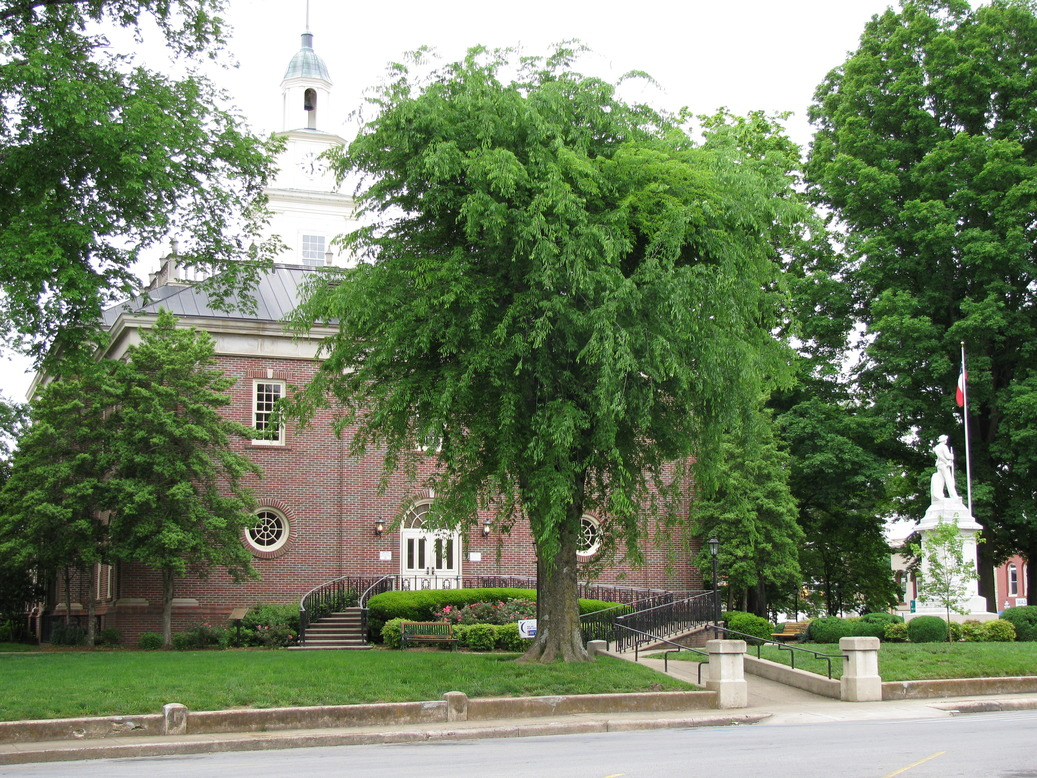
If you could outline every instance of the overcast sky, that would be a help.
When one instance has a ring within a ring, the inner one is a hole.
[[[496,3],[483,0],[386,0],[380,3],[309,0],[309,24],[316,52],[326,60],[334,84],[332,114],[326,130],[352,136],[345,117],[360,101],[364,88],[378,81],[387,63],[422,45],[432,46],[448,61],[460,57],[469,46],[520,46],[530,54],[543,53],[552,43],[579,38],[595,52],[584,68],[613,79],[631,70],[647,71],[660,85],[660,91],[644,94],[656,106],[673,109],[687,106],[697,113],[710,113],[723,106],[741,114],[751,110],[792,111],[788,133],[805,148],[811,133],[805,117],[815,86],[855,48],[866,21],[892,4],[887,0],[691,0],[667,3],[566,0],[528,0],[522,3]],[[288,62],[299,47],[306,26],[307,0],[229,0],[229,21],[233,28],[230,49],[238,65],[214,74],[255,130],[265,133],[282,129],[279,86]],[[24,361],[0,362],[0,389],[9,399],[22,400],[31,379]],[[161,56],[144,54],[145,64],[164,68]]]

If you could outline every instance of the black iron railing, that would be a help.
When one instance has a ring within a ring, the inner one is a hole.
[[[697,685],[701,686],[702,667],[709,662],[709,653],[704,650],[690,647],[665,639],[629,628],[622,625],[617,625],[617,630],[630,632],[638,637],[634,640],[635,650],[635,662],[639,661],[637,645],[649,642],[655,645],[660,643],[674,647],[664,651],[664,672],[668,672],[668,654],[686,651],[706,657],[706,660],[698,663]]]
[[[843,659],[844,655],[830,655],[797,646],[791,646],[776,640],[766,639],[746,633],[739,632],[717,625],[709,627],[715,635],[723,634],[727,636],[733,635],[744,639],[748,645],[756,646],[757,659],[761,658],[761,648],[763,644],[770,644],[777,645],[780,650],[790,650],[791,666],[795,670],[795,662],[796,652],[800,652],[812,654],[816,657],[827,661],[828,671],[828,678],[832,679],[832,659]]]
[[[300,600],[299,635],[299,645],[305,645],[305,633],[311,623],[329,614],[358,604],[361,592],[365,591],[371,584],[373,579],[354,576],[345,576],[321,585],[306,593]]]
[[[636,633],[653,636],[657,635],[664,636],[687,631],[710,624],[713,620],[713,595],[709,592],[703,592],[693,596],[662,603],[630,613],[620,615],[616,617],[616,626],[625,628],[614,632],[616,650],[623,651],[632,646],[636,649],[642,640],[631,636]]]

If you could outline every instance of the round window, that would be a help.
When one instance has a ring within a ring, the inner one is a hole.
[[[246,530],[246,536],[250,546],[255,550],[261,552],[273,552],[283,547],[289,538],[289,527],[288,522],[284,515],[279,512],[269,509],[263,509],[256,512],[256,523]]]
[[[577,552],[579,556],[587,557],[592,556],[599,550],[601,539],[600,523],[594,517],[587,515],[581,516],[581,524],[580,535],[578,542]]]

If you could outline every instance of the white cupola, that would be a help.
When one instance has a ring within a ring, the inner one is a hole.
[[[313,50],[313,34],[307,31],[302,34],[302,42],[300,50],[295,54],[289,64],[281,85],[283,100],[283,131],[290,131],[300,129],[318,130],[318,112],[325,118],[328,114],[332,82],[325,61]]]

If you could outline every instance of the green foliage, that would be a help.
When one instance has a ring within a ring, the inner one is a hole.
[[[770,640],[775,630],[774,625],[766,619],[749,613],[732,611],[724,614],[724,620],[728,629],[741,633],[754,636],[763,640]],[[745,639],[748,643],[756,645],[752,638],[745,638],[739,634],[738,639]]]
[[[891,624],[903,623],[902,617],[885,612],[876,612],[866,614],[851,622],[853,626],[852,636],[871,636],[884,639],[886,635],[886,627]]]
[[[793,591],[801,581],[798,555],[804,534],[797,523],[796,505],[788,488],[789,457],[778,446],[773,433],[773,423],[768,413],[760,410],[743,418],[735,430],[725,436],[720,449],[721,466],[720,485],[714,494],[693,501],[690,518],[701,541],[712,536],[720,539],[718,566],[724,572],[729,600],[747,605],[753,612],[764,613],[768,610],[768,591]],[[696,561],[704,576],[712,573],[712,559],[704,541]]]
[[[977,578],[975,560],[966,559],[964,551],[964,538],[955,523],[941,521],[936,527],[926,532],[921,545],[910,544],[910,553],[922,560],[921,569],[916,572],[919,600],[935,602],[946,609],[948,622],[951,610],[961,614],[968,614],[968,597],[974,589],[974,582]],[[977,542],[983,541],[977,534]]]
[[[389,648],[398,649],[402,647],[402,632],[401,623],[410,619],[400,618],[398,617],[390,619],[384,623],[380,630],[381,641]]]
[[[87,2],[8,2],[0,16],[0,91],[4,106],[0,127],[0,341],[39,356],[55,341],[66,358],[78,346],[91,351],[102,308],[141,287],[134,269],[141,252],[174,235],[180,242],[179,263],[224,272],[211,286],[215,300],[223,299],[241,280],[255,280],[257,266],[241,259],[261,252],[245,248],[260,240],[262,190],[268,180],[272,145],[247,133],[222,92],[190,65],[180,80],[160,74],[132,50],[120,52],[107,32],[121,27],[136,38],[133,47],[160,34],[170,56],[191,63],[223,49],[222,0],[91,0]]]
[[[516,623],[504,624],[496,626],[496,647],[501,650],[512,652],[521,652],[528,648],[530,641],[520,636],[517,622]]]
[[[938,616],[917,616],[907,622],[909,640],[913,643],[927,643],[948,641],[948,622]]]
[[[294,645],[297,641],[299,630],[299,609],[297,604],[290,603],[286,604],[258,603],[246,613],[242,620],[243,634],[248,636],[248,644],[270,648],[280,648]]]
[[[57,622],[52,626],[50,638],[52,645],[59,646],[81,646],[85,644],[87,635],[85,629],[74,623],[66,625],[64,622]]]
[[[837,644],[841,638],[855,635],[856,624],[848,619],[830,616],[815,619],[810,623],[807,633],[807,639],[816,643]]]
[[[192,650],[198,648],[195,635],[191,632],[185,632],[181,633],[177,633],[172,636],[172,646],[175,650],[180,651]]]
[[[152,650],[161,649],[164,645],[164,639],[162,635],[157,633],[143,633],[138,640],[138,647],[143,650]]]
[[[908,624],[900,622],[886,624],[883,637],[883,642],[890,642],[899,643],[908,641]]]
[[[1016,631],[1016,639],[1020,641],[1037,641],[1037,606],[1028,605],[1006,608],[1001,614],[1001,619],[1012,623]]]
[[[990,547],[980,547],[981,569],[1017,550],[1037,559],[1037,435],[1033,435],[1037,418],[1037,284],[1037,221],[1033,220],[1032,193],[1037,185],[1037,147],[1033,143],[1033,109],[1026,96],[1037,90],[1037,73],[1029,64],[1037,47],[1037,18],[1034,3],[1009,0],[970,4],[948,0],[908,0],[868,22],[857,49],[819,85],[810,117],[817,128],[806,170],[812,192],[842,229],[845,252],[830,263],[814,263],[806,272],[819,280],[811,302],[815,319],[839,322],[844,333],[859,333],[848,346],[865,345],[853,386],[889,426],[890,440],[914,441],[899,456],[905,470],[916,480],[911,493],[925,499],[931,440],[947,430],[957,451],[963,451],[963,432],[952,401],[962,341],[968,346],[969,413],[983,431],[970,440],[974,515],[984,517]],[[918,503],[906,512],[922,513]]]
[[[466,626],[462,633],[464,646],[474,651],[491,651],[495,649],[497,642],[497,632],[496,625],[492,624],[471,624]],[[459,643],[461,639],[459,636]]]
[[[113,647],[118,645],[122,642],[120,633],[116,628],[108,627],[101,630],[98,638],[101,645]]]
[[[478,623],[503,625],[516,622],[521,619],[536,618],[536,603],[522,600],[509,600],[493,602],[478,602],[460,607],[449,605],[435,611],[433,620],[440,621],[446,621],[452,624],[474,624]]]
[[[1012,622],[1002,619],[997,619],[984,622],[981,627],[985,641],[994,642],[1012,642],[1016,640],[1016,627]]]
[[[504,524],[528,519],[542,576],[544,623],[531,650],[543,659],[586,657],[570,630],[549,627],[575,621],[576,551],[581,515],[589,510],[610,517],[603,527],[606,553],[620,543],[636,565],[651,519],[679,502],[655,499],[684,485],[683,471],[695,451],[711,451],[733,421],[755,407],[763,391],[787,376],[788,350],[772,333],[782,305],[776,260],[808,214],[796,190],[797,150],[763,114],[740,118],[724,114],[705,120],[701,144],[669,117],[619,99],[616,86],[574,71],[577,52],[559,48],[546,59],[474,48],[464,60],[422,74],[421,55],[394,69],[370,98],[375,114],[336,162],[338,173],[363,181],[357,200],[369,225],[346,237],[363,262],[333,280],[318,279],[294,315],[294,325],[303,332],[318,322],[337,321],[338,333],[324,340],[320,372],[301,400],[305,414],[334,398],[341,406],[340,424],[355,429],[355,447],[384,449],[386,471],[414,470],[417,458],[436,460],[423,484],[438,495],[428,520],[442,524],[475,523],[479,507],[494,502]],[[699,489],[712,488],[720,463],[706,456],[694,458]],[[435,451],[415,452],[431,436],[442,442]]]

